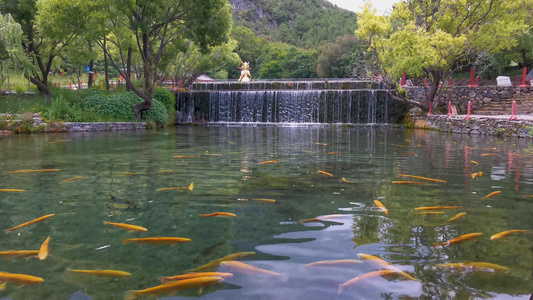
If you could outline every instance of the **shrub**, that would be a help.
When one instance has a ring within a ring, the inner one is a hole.
[[[46,119],[51,120],[58,120],[74,122],[80,122],[85,121],[83,115],[83,110],[78,103],[72,101],[68,101],[63,95],[59,95],[59,96],[52,99],[51,105],[45,108],[42,114]]]
[[[166,89],[161,87],[157,87],[154,91],[153,99],[158,101],[164,105],[167,110],[169,110],[176,107],[176,99],[172,93]]]

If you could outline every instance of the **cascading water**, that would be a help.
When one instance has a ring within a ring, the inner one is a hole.
[[[389,101],[387,91],[378,87],[375,83],[360,81],[305,81],[301,82],[261,81],[260,82],[242,83],[233,82],[196,84],[191,87],[191,91],[186,93],[178,93],[178,122],[199,122],[206,121],[212,123],[340,123],[346,124],[363,123],[398,123],[407,111],[407,107],[394,101]]]

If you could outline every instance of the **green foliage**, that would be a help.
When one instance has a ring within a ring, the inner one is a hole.
[[[53,98],[50,105],[46,108],[42,114],[43,117],[48,120],[57,120],[71,122],[81,122],[85,121],[83,110],[80,105],[78,101],[70,101],[62,95]]]
[[[129,121],[134,122],[136,119],[133,110],[134,106],[144,101],[134,93],[131,92],[118,94],[113,94],[107,95],[94,90],[86,92],[82,100],[82,104],[85,109],[94,112],[98,114],[112,117],[117,120]],[[167,110],[163,104],[154,99],[151,108],[143,114],[143,119],[149,121],[153,121],[159,124],[164,124],[167,120]]]
[[[176,106],[176,97],[170,91],[166,89],[161,87],[157,87],[156,89],[155,87],[153,98],[157,101],[164,105],[164,107],[168,110]]]

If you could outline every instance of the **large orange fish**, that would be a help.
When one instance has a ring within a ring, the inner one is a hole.
[[[479,237],[483,234],[481,233],[471,233],[469,234],[463,235],[453,239],[446,242],[441,243],[437,243],[433,244],[434,246],[439,248],[441,247],[445,247],[450,246],[456,244],[461,244],[469,240],[471,240]]]
[[[492,241],[500,239],[508,236],[514,234],[520,233],[529,234],[533,234],[533,231],[531,230],[507,230],[509,231],[504,231],[497,234],[491,236],[490,239]]]
[[[43,169],[39,170],[27,169],[25,170],[20,170],[8,172],[9,173],[24,173],[41,172],[53,172],[60,171],[60,169]]]
[[[201,217],[236,217],[236,215],[232,213],[226,212],[212,212],[214,213],[206,214],[198,215]]]
[[[502,194],[501,193],[501,191],[495,191],[491,193],[484,197],[482,198],[484,199],[498,195]]]
[[[233,276],[233,274],[231,273],[219,272],[200,272],[196,273],[191,273],[179,275],[168,277],[159,277],[159,280],[163,283],[167,283],[167,282],[183,280],[192,278],[205,277],[220,277],[225,279]]]
[[[188,158],[199,157],[199,155],[181,155],[177,156],[174,156],[174,158]]]
[[[469,262],[467,263],[453,263],[437,265],[434,267],[441,268],[448,268],[457,269],[463,271],[467,271],[474,272],[481,271],[490,272],[503,271],[507,272],[512,269],[506,267],[495,264],[482,262]]]
[[[305,265],[306,267],[317,266],[328,266],[349,265],[358,264],[362,262],[360,260],[350,259],[344,259],[342,260],[331,260],[321,261],[310,263]]]
[[[126,300],[133,300],[143,296],[156,295],[170,293],[175,293],[180,290],[188,289],[193,288],[202,288],[206,286],[212,285],[223,281],[224,279],[220,277],[199,277],[197,278],[193,278],[177,281],[175,281],[142,290],[130,291],[125,292],[123,299]]]
[[[425,182],[420,182],[404,181],[392,181],[393,184],[417,184],[424,185],[428,183]]]
[[[49,248],[50,236],[48,236],[48,238],[44,241],[39,250],[38,255],[39,260],[45,260],[48,256],[49,252]]]
[[[189,190],[189,188],[185,187],[171,187],[169,188],[162,188],[155,190],[158,191],[162,191],[177,190]]]
[[[383,203],[378,200],[374,200],[374,206],[378,207],[379,208],[384,212],[386,213],[384,214],[388,214],[388,210],[387,209],[383,204]]]
[[[331,177],[334,177],[334,175],[330,173],[320,170],[317,171],[317,172],[324,175]]]
[[[278,160],[272,160],[268,161],[264,161],[257,164],[259,165],[272,164],[275,164],[279,162]]]
[[[459,213],[455,216],[448,220],[448,222],[450,222],[458,220],[463,218],[468,214],[465,212],[461,212],[463,213]]]
[[[338,294],[340,295],[346,288],[351,286],[362,280],[373,278],[379,276],[387,277],[392,275],[396,273],[395,272],[390,270],[378,270],[380,271],[375,271],[358,276],[344,283],[339,285],[338,290]]]
[[[0,192],[23,192],[27,190],[17,189],[0,189]]]
[[[164,244],[169,244],[174,245],[186,242],[190,242],[192,240],[188,238],[174,237],[152,237],[150,238],[142,238],[128,239],[124,239],[122,243],[125,244],[131,243],[146,244],[157,244],[155,245]]]
[[[38,218],[24,223],[11,228],[5,230],[6,233],[8,233],[12,231],[38,222],[43,221],[50,218],[56,214],[49,214]]]
[[[10,282],[22,285],[32,285],[42,283],[44,282],[44,279],[39,277],[23,274],[18,274],[6,272],[0,272],[0,282]]]
[[[274,199],[258,198],[251,198],[252,201],[256,201],[268,203],[274,203],[277,201]]]
[[[350,181],[343,177],[342,176],[341,181],[347,183],[356,184],[358,183],[354,181]]]
[[[60,183],[64,183],[76,180],[83,179],[83,177],[76,177],[68,179],[67,179],[60,182]]]
[[[429,181],[442,183],[446,183],[448,181],[444,180],[436,179],[423,177],[419,176],[410,175],[402,174],[397,175],[400,177],[406,177],[418,179]]]
[[[419,207],[414,209],[417,210],[433,210],[450,209],[459,209],[463,207],[461,206],[434,206],[432,207]]]
[[[231,254],[218,259],[212,261],[207,264],[204,265],[192,270],[188,271],[190,273],[198,272],[198,271],[215,268],[218,267],[221,262],[226,261],[232,261],[240,259],[249,256],[257,254],[254,252],[239,252],[237,253]]]
[[[130,231],[149,231],[145,228],[140,226],[129,224],[119,223],[115,223],[111,222],[103,221],[103,224],[108,225],[114,226],[122,229],[126,229]]]
[[[414,278],[408,274],[380,258],[376,256],[360,253],[358,253],[358,258],[369,263],[375,267],[384,269],[392,271],[400,275],[405,278],[411,280],[416,281],[418,280]]]
[[[220,263],[220,266],[222,266],[238,272],[250,275],[255,275],[257,274],[262,275],[266,275],[275,277],[283,281],[287,281],[286,275],[279,273],[263,269],[244,263],[237,261],[224,261]]]
[[[128,272],[121,271],[115,270],[82,270],[68,269],[69,272],[81,274],[90,275],[101,277],[115,278],[132,276],[132,274]]]
[[[0,252],[0,256],[8,258],[27,257],[34,256],[38,254],[39,252],[39,250],[12,250],[8,251],[2,251]]]

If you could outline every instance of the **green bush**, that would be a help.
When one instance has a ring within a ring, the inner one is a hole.
[[[166,89],[161,87],[156,87],[154,91],[153,98],[153,99],[158,101],[164,105],[167,110],[170,110],[171,108],[175,108],[176,104],[176,99],[172,93]]]
[[[85,109],[95,113],[112,117],[115,119],[134,122],[136,119],[132,108],[143,101],[142,99],[132,92],[106,95],[95,90],[85,92],[82,102]],[[143,119],[149,121],[153,121],[159,124],[165,123],[167,119],[167,112],[164,105],[157,100],[153,100],[151,109],[143,113]]]
[[[51,105],[43,109],[44,111],[41,113],[43,117],[49,120],[58,120],[70,122],[81,122],[85,121],[84,116],[83,110],[78,103],[72,101],[68,101],[63,95],[59,95],[58,97],[54,97],[51,101]]]

